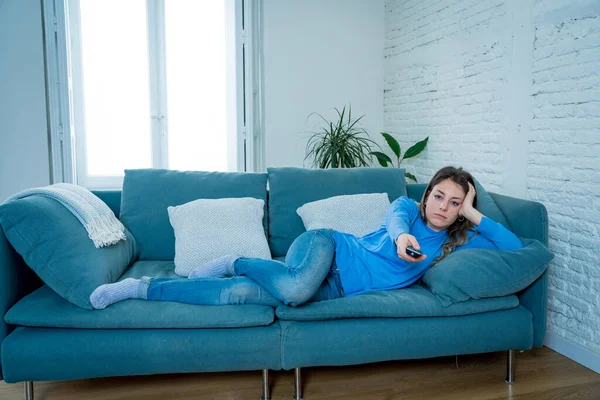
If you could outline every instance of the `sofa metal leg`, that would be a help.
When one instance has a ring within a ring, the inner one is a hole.
[[[34,400],[34,389],[33,382],[31,381],[28,381],[24,382],[24,395],[25,400]]]
[[[514,366],[515,356],[514,358],[515,351],[513,350],[508,350],[507,357],[507,376],[505,380],[506,383],[510,385],[514,384],[515,380],[514,381],[515,364]]]
[[[303,400],[302,395],[301,373],[301,368],[295,368],[294,371],[294,396],[293,400]]]
[[[270,394],[269,381],[269,370],[267,369],[263,369],[262,371],[263,395],[261,396],[261,400],[271,400]]]

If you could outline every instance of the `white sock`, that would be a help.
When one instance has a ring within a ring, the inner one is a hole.
[[[110,284],[104,284],[95,289],[90,296],[90,301],[95,309],[103,309],[112,304],[124,300],[134,298],[139,298],[138,294],[141,280],[132,278],[127,278],[122,281]]]
[[[190,272],[188,278],[207,278],[211,277],[216,278],[225,277],[234,275],[233,264],[241,256],[237,255],[225,255],[208,262],[196,268]]]

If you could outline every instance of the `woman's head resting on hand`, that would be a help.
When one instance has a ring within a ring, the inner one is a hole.
[[[420,214],[426,224],[431,228],[437,231],[441,231],[447,229],[449,234],[458,232],[471,227],[468,222],[460,213],[469,189],[469,183],[474,186],[474,180],[472,176],[461,168],[457,168],[450,166],[438,170],[429,183],[423,195],[420,205]],[[472,204],[475,208],[477,204],[477,195],[475,194]]]
[[[468,231],[473,228],[473,224],[462,215],[461,207],[476,208],[477,204],[477,196],[473,176],[460,168],[448,166],[438,170],[427,186],[419,206],[420,216],[429,227],[437,231],[447,230],[448,240],[442,247],[442,254],[433,261],[438,262],[450,253],[457,247],[465,244],[468,240]],[[469,193],[470,186],[473,192]]]

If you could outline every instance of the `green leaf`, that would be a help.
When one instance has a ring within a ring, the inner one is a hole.
[[[382,167],[387,167],[387,165],[385,161],[386,160],[382,160],[378,158],[377,159],[379,163]]]
[[[400,158],[401,151],[401,147],[397,140],[389,134],[382,131],[382,135],[385,139],[387,143],[394,153],[398,159],[399,158]]]
[[[417,179],[416,178],[413,174],[406,172],[405,173],[405,177],[412,180],[416,183],[417,183]]]
[[[388,167],[388,162],[391,166],[392,162],[391,158],[387,155],[381,152],[375,151],[368,154],[374,155],[377,159],[380,165],[384,167]]]
[[[422,141],[418,142],[407,150],[403,158],[404,159],[411,158],[416,156],[422,152],[425,148],[427,144],[428,140],[428,137]]]

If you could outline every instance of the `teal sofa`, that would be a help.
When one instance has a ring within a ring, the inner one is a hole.
[[[128,300],[102,310],[88,310],[77,307],[56,294],[34,274],[0,231],[0,311],[4,317],[0,323],[1,377],[8,383],[25,382],[25,397],[33,400],[33,381],[70,380],[115,376],[248,370],[263,371],[262,399],[269,399],[268,370],[295,370],[294,397],[300,400],[302,388],[300,373],[302,367],[348,365],[395,360],[507,351],[507,383],[514,382],[514,352],[542,346],[546,328],[547,290],[547,271],[525,289],[513,295],[460,302],[445,308],[421,281],[401,290],[368,293],[354,297],[307,304],[296,308],[284,306],[276,308],[254,305],[232,306],[201,306],[164,302]],[[391,201],[404,194],[419,201],[425,188],[424,184],[404,184],[403,170],[381,168],[317,171],[292,168],[274,168],[262,175],[266,205],[265,228],[274,258],[283,257],[291,241],[305,229],[295,211],[300,204],[335,195],[387,191]],[[547,246],[548,226],[546,208],[540,203],[490,193],[480,199],[480,211],[503,223],[520,237],[536,239]],[[173,260],[138,259],[120,277],[175,276]],[[124,203],[125,192],[149,190],[142,184],[124,187],[123,191],[104,191],[94,192],[119,216],[124,205],[131,212],[132,202]],[[227,185],[228,173],[200,174],[201,194],[210,192],[208,185]],[[195,195],[188,182],[179,189],[188,196],[177,201],[192,200]],[[171,193],[156,180],[157,191]],[[148,201],[150,195],[139,193],[138,199]],[[146,239],[141,235],[135,237],[142,247]],[[137,232],[125,224],[135,236]]]

